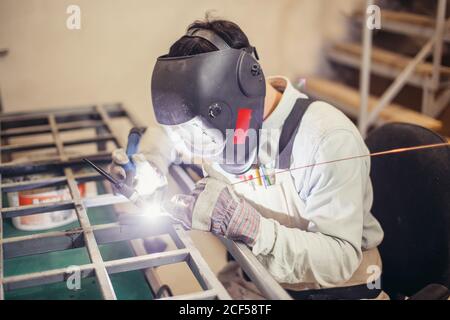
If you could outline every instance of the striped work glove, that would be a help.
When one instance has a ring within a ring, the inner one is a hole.
[[[182,223],[185,228],[212,232],[213,234],[223,236],[229,239],[243,242],[251,247],[255,244],[258,235],[261,215],[244,200],[239,198],[227,184],[216,179],[212,178],[205,178],[198,183],[191,195],[176,195],[169,204],[166,209],[173,218]]]

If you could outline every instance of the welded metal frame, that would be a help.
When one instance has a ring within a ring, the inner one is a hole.
[[[374,108],[370,112],[368,102],[369,98],[370,78],[372,67],[371,57],[372,55],[372,30],[367,27],[364,18],[362,23],[363,43],[363,50],[360,74],[360,90],[361,98],[360,113],[358,119],[358,126],[363,136],[365,136],[369,127],[377,121],[380,114],[384,108],[390,104],[407,82],[414,81],[414,72],[417,66],[421,63],[433,52],[433,71],[430,79],[423,82],[423,94],[422,113],[432,116],[436,116],[442,109],[446,102],[450,99],[450,95],[446,90],[441,97],[435,97],[440,85],[440,73],[442,54],[442,47],[446,37],[445,27],[450,23],[450,19],[446,21],[446,12],[447,0],[437,0],[438,4],[436,16],[436,24],[435,29],[430,36],[429,40],[418,53],[398,76],[384,93]],[[366,8],[374,4],[374,0],[366,0]]]
[[[82,157],[93,159],[101,165],[110,162],[110,154],[104,149],[106,141],[113,141],[116,147],[125,147],[124,141],[115,130],[111,122],[111,118],[122,117],[128,118],[134,127],[140,124],[119,104],[102,106],[80,107],[72,109],[50,110],[41,112],[0,114],[0,132],[2,159],[8,162],[0,162],[0,177],[20,176],[26,174],[44,172],[61,173],[54,177],[22,182],[4,183],[0,179],[0,193],[35,189],[45,187],[66,185],[70,191],[71,199],[62,201],[4,208],[0,198],[0,299],[4,299],[4,291],[63,281],[65,281],[72,271],[64,268],[12,276],[4,277],[4,259],[83,247],[87,249],[91,263],[79,266],[82,278],[95,276],[103,299],[113,300],[117,298],[109,276],[111,274],[135,270],[150,270],[155,267],[182,262],[186,262],[199,283],[203,291],[180,297],[165,297],[165,299],[177,299],[187,297],[194,299],[230,299],[228,293],[211,270],[182,228],[162,218],[145,224],[123,226],[116,223],[92,225],[87,214],[88,208],[127,202],[126,198],[109,194],[86,198],[81,198],[77,183],[104,180],[101,176],[92,173],[74,174],[74,166],[82,166]],[[3,238],[2,219],[54,211],[72,208],[76,212],[80,228],[64,231],[53,231],[17,237]],[[98,245],[120,241],[125,241],[161,235],[168,233],[178,249],[166,252],[140,255],[129,258],[107,261],[103,260]],[[8,155],[20,151],[36,150],[49,146],[56,148],[58,156],[33,162],[21,163],[8,160]],[[39,133],[50,133],[54,140],[47,144],[38,143],[34,144],[8,145],[8,139],[15,136],[32,135]],[[59,132],[87,128],[95,128],[100,135],[90,139],[81,139],[63,142]],[[101,151],[91,155],[68,156],[63,147],[71,145],[81,145],[94,142]]]

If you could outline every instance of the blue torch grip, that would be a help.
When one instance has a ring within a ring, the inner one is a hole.
[[[143,128],[135,127],[130,130],[130,132],[128,136],[128,140],[126,149],[126,153],[130,161],[125,165],[123,166],[127,174],[127,177],[134,177],[136,169],[135,165],[132,160],[132,156],[138,152],[140,140],[141,140],[142,136],[145,132],[146,128]]]

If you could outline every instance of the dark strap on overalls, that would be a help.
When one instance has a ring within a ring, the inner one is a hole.
[[[279,142],[279,156],[278,169],[290,169],[293,147],[294,143],[303,117],[308,108],[316,100],[308,99],[298,99],[288,117],[287,117],[283,126]],[[353,286],[314,290],[296,291],[286,290],[295,300],[347,300],[374,299],[382,292],[381,289],[369,289],[367,284]]]
[[[279,156],[278,169],[289,169],[291,162],[291,158],[294,142],[300,126],[303,117],[308,108],[315,100],[310,99],[306,99],[298,98],[291,112],[286,119],[282,129],[281,135],[279,141]]]

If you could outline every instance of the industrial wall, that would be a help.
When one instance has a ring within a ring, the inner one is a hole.
[[[313,73],[325,65],[321,57],[322,48],[328,41],[346,37],[346,16],[354,6],[362,4],[361,0],[195,0],[188,1],[176,0],[31,0],[24,1],[9,0],[0,0],[0,48],[9,48],[10,54],[0,60],[0,86],[5,111],[18,111],[42,108],[122,101],[135,113],[139,113],[142,119],[150,124],[153,120],[150,98],[150,77],[152,68],[157,56],[166,53],[171,43],[178,39],[193,20],[202,18],[208,10],[213,16],[226,18],[238,23],[248,35],[253,45],[257,46],[266,74],[284,74],[295,80],[298,76]],[[81,7],[81,30],[70,30],[66,27],[67,7],[73,4]]]

